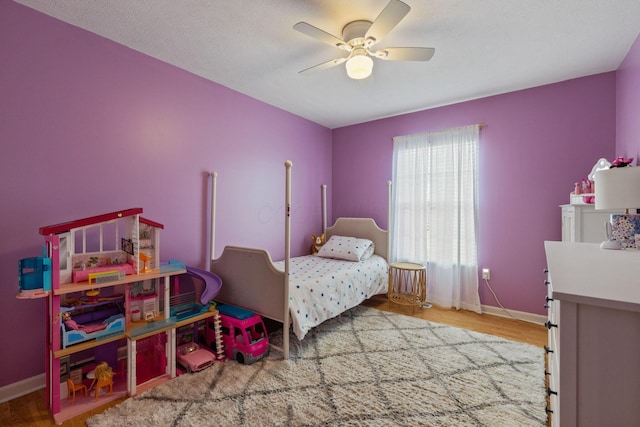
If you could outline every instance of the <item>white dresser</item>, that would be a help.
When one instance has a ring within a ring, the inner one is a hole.
[[[640,395],[640,250],[604,250],[594,243],[544,242],[549,272],[548,283],[550,293],[548,326],[549,330],[548,356],[549,392],[550,398],[548,410],[553,426],[640,426],[640,407],[637,402]]]
[[[560,206],[562,211],[562,241],[569,242],[590,242],[594,243],[606,240],[605,228],[604,223],[609,220],[610,214],[621,213],[625,213],[624,210],[600,210],[596,211],[593,204],[567,204]]]
[[[549,425],[554,426],[559,426],[559,417],[560,411],[558,399],[558,391],[560,387],[559,352],[560,352],[558,323],[560,310],[559,301],[553,298],[553,284],[548,270],[544,270],[547,275],[544,283],[547,287],[547,294],[545,298],[545,306],[548,311],[548,319],[545,325],[548,329],[548,341],[545,350],[547,357],[547,367],[545,372],[548,382],[547,388],[548,400],[547,409],[548,419],[551,421]]]

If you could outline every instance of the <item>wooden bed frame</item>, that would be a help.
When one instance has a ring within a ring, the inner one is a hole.
[[[288,303],[289,297],[290,228],[290,183],[291,161],[286,161],[286,194],[285,247],[284,271],[277,269],[268,251],[261,249],[232,246],[226,246],[218,259],[214,258],[215,218],[215,191],[217,174],[212,172],[211,225],[211,271],[221,278],[223,285],[215,300],[249,309],[266,318],[283,323],[283,348],[272,346],[282,352],[285,359],[289,358],[289,330],[291,322]],[[333,235],[348,236],[372,240],[375,245],[374,253],[388,260],[388,231],[380,229],[372,218],[338,218],[333,226],[326,228],[326,186],[323,184],[323,225],[327,241]]]

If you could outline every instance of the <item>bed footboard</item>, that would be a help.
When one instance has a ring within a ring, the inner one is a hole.
[[[285,322],[285,309],[289,309],[284,300],[285,273],[275,267],[268,252],[261,249],[245,248],[226,245],[221,256],[211,261],[211,271],[220,277],[223,284],[215,299],[220,302],[239,306],[250,310],[264,317],[283,323]]]

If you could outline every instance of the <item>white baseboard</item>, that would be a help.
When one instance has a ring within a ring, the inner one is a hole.
[[[9,401],[45,387],[46,383],[46,377],[45,372],[32,377],[9,384],[0,388],[0,404]]]
[[[499,307],[484,305],[482,305],[481,308],[483,314],[488,314],[508,318],[515,318],[519,320],[542,325],[548,320],[548,316],[513,310],[506,310]]]

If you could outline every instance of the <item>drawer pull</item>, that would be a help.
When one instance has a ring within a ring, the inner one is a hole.
[[[553,328],[551,327],[556,327],[557,329],[558,325],[556,324],[551,323],[551,321],[546,321],[544,325],[549,329]]]
[[[550,308],[550,306],[546,304],[543,306],[543,308],[548,309]]]
[[[554,301],[554,299],[548,296],[545,297],[546,302]]]
[[[545,376],[551,376],[551,372],[550,372],[546,370],[544,372]]]
[[[554,395],[558,395],[558,392],[554,391],[549,388],[547,388],[547,393],[549,396]]]
[[[544,281],[544,285],[547,286],[552,282],[550,281],[545,279]]]
[[[548,407],[546,407],[545,410],[547,414],[552,414],[554,411]]]
[[[547,354],[550,353],[554,353],[554,351],[549,347],[545,345],[544,348],[544,349]]]
[[[547,274],[549,272],[548,268],[544,268],[543,271],[544,274]]]

